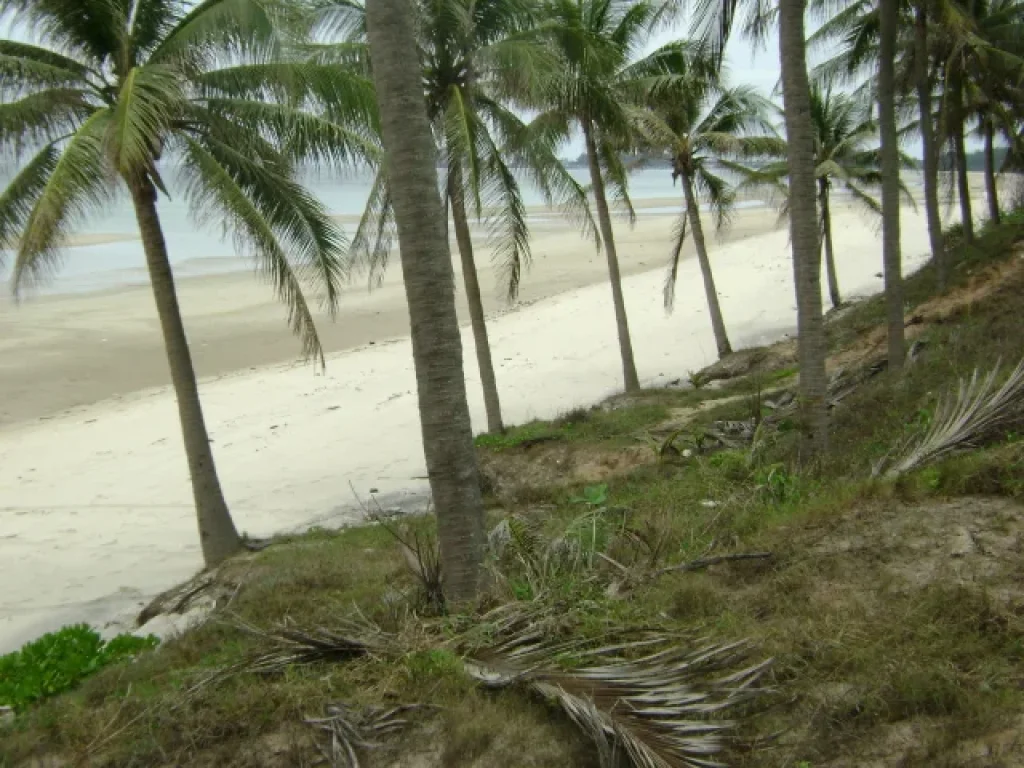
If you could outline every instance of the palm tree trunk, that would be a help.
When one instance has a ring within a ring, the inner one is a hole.
[[[902,370],[905,354],[905,348],[900,230],[900,194],[899,141],[896,118],[895,62],[899,20],[899,0],[879,0],[879,65],[878,82],[881,190],[884,288],[886,305],[889,371],[895,374]]]
[[[987,120],[983,124],[984,136],[984,163],[985,179],[990,221],[998,225],[1001,219],[999,205],[996,178],[994,151],[994,130],[991,121]]]
[[[944,290],[948,280],[949,266],[944,247],[938,183],[938,153],[935,138],[935,129],[932,113],[932,82],[929,70],[928,51],[928,29],[927,10],[923,0],[918,0],[915,16],[915,77],[918,101],[920,129],[923,146],[923,182],[927,222],[932,259],[935,265],[939,290]]]
[[[588,119],[582,119],[582,124],[589,167],[602,237],[606,254],[622,362],[625,391],[630,392],[639,390],[639,382],[635,364],[621,283],[620,271],[604,183],[600,167],[597,147],[593,135],[593,127]]]
[[[829,184],[827,179],[819,179],[819,190],[822,220],[822,236],[825,256],[826,274],[830,298],[833,308],[841,305],[841,298],[834,255],[831,221],[830,207]]]
[[[967,166],[964,131],[965,127],[958,101],[955,111],[953,129],[954,157],[962,224],[965,242],[970,243],[974,242],[974,230],[968,171]]]
[[[483,394],[489,433],[500,433],[504,431],[499,397],[475,262],[472,240],[463,196],[461,170],[457,165],[449,171],[449,194],[456,237],[461,259],[463,276]]]
[[[176,398],[197,516],[203,558],[207,567],[214,567],[241,549],[241,540],[233,523],[218,477],[202,410],[195,373],[177,298],[174,280],[156,207],[156,191],[149,178],[139,177],[128,181],[145,255]]]
[[[825,363],[826,352],[820,279],[820,257],[815,179],[814,137],[810,111],[810,90],[807,72],[803,0],[779,0],[780,50],[790,186],[790,226],[798,316],[798,347],[800,371],[800,401],[803,426],[803,455],[808,458],[825,451],[828,439],[827,384]]]
[[[450,601],[472,601],[480,588],[484,542],[483,511],[477,463],[466,396],[460,332],[456,315],[453,272],[435,166],[436,150],[425,110],[419,58],[409,53],[417,50],[414,26],[415,12],[410,0],[369,0],[366,4],[366,19],[386,155],[385,159],[399,237],[402,269],[411,323],[411,337],[425,457],[438,526],[445,595]]]
[[[689,176],[683,173],[682,180],[688,214],[701,271],[719,359],[733,353],[727,334],[712,271],[706,247],[698,203]]]

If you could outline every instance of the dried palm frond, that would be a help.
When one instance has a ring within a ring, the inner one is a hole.
[[[389,656],[398,654],[398,642],[394,636],[386,632],[360,614],[337,620],[335,628],[302,629],[287,625],[267,630],[236,621],[235,625],[241,630],[270,642],[274,646],[273,650],[258,654],[228,669],[224,673],[242,671],[268,674],[279,672],[293,665],[339,662],[372,655]]]
[[[999,364],[982,377],[976,368],[970,379],[961,379],[955,396],[947,395],[940,400],[929,429],[919,438],[912,440],[903,446],[900,457],[890,462],[884,460],[875,467],[874,474],[895,477],[957,451],[968,449],[993,438],[1002,432],[1024,422],[1024,360],[1021,360],[1002,385],[997,385]]]
[[[749,647],[746,643],[712,644],[698,641],[681,645],[682,637],[648,632],[635,640],[597,648],[587,648],[578,641],[556,642],[543,614],[505,606],[484,617],[498,642],[470,654],[465,665],[469,673],[482,683],[494,688],[520,683],[559,705],[580,729],[596,743],[602,768],[610,768],[623,756],[636,768],[708,768],[722,765],[712,757],[724,747],[723,733],[735,724],[719,717],[723,711],[764,692],[755,685],[770,661],[748,665]]]
[[[329,748],[321,750],[332,768],[360,768],[357,749],[366,750],[382,746],[379,739],[406,727],[410,722],[402,716],[421,707],[418,703],[389,708],[374,707],[361,712],[354,711],[343,704],[327,705],[325,718],[307,718],[304,722],[329,733]]]

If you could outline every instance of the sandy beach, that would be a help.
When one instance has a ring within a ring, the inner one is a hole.
[[[0,561],[6,565],[0,598],[0,653],[61,624],[82,620],[101,624],[130,614],[150,596],[191,575],[201,563],[176,412],[148,287],[129,287],[100,293],[42,297],[21,306],[0,303]],[[335,526],[358,518],[352,490],[364,497],[375,491],[387,504],[419,499],[425,487],[406,309],[396,263],[382,287],[369,293],[359,282],[347,292],[337,322],[319,324],[329,357],[325,374],[293,361],[298,346],[284,325],[284,311],[251,275],[237,274],[180,280],[181,301],[202,384],[201,390],[223,484],[238,527],[255,537],[315,525]],[[482,269],[481,282],[488,287],[491,337],[506,422],[515,423],[595,402],[620,388],[620,369],[603,255],[556,221],[534,232],[534,265],[524,281],[520,306],[504,307],[491,268]],[[632,231],[622,223],[617,232],[636,358],[644,385],[664,385],[712,361],[715,350],[696,261],[688,258],[680,270],[675,314],[666,316],[660,299],[673,216],[646,215]],[[777,228],[774,211],[740,210],[726,240],[712,243],[711,254],[728,328],[736,348],[774,341],[794,329],[795,314],[788,232]],[[880,289],[881,252],[877,223],[840,205],[833,221],[841,284],[847,297]],[[905,210],[903,224],[904,263],[908,272],[921,263],[928,247],[923,215]],[[463,339],[471,410],[477,429],[485,425],[471,336],[465,328]]]

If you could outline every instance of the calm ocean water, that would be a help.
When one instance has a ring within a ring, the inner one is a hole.
[[[112,287],[147,282],[145,266],[133,211],[126,195],[107,210],[95,214],[76,229],[77,234],[101,236],[107,235],[132,237],[120,241],[65,248],[64,263],[57,277],[39,291],[45,293],[60,293],[99,290]],[[171,177],[168,182],[172,198],[160,197],[158,208],[176,274],[186,276],[249,270],[252,264],[237,253],[230,235],[226,237],[217,221],[197,224]],[[370,176],[353,174],[339,177],[310,176],[305,182],[332,214],[356,217],[363,211],[370,189]],[[630,176],[630,193],[635,203],[653,199],[682,197],[678,186],[674,187],[668,169],[649,168],[636,171]],[[526,206],[542,206],[544,201],[537,189],[526,180],[521,180]],[[673,206],[658,206],[637,210],[640,216],[675,215],[679,209]],[[585,186],[589,184],[587,169],[572,169],[572,174]],[[541,212],[530,215],[538,223],[552,217]],[[8,269],[0,269],[0,281],[9,277],[9,257]],[[738,204],[744,207],[761,205],[755,201]],[[7,179],[0,175],[0,189],[6,186]],[[350,234],[355,224],[345,224]]]

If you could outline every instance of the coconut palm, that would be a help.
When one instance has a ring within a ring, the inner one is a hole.
[[[638,128],[645,142],[668,157],[672,167],[673,181],[681,181],[685,204],[676,232],[668,282],[665,288],[666,307],[671,308],[678,262],[688,229],[692,231],[719,358],[732,352],[719,302],[705,239],[699,202],[703,198],[710,207],[717,229],[721,230],[729,223],[736,192],[720,174],[721,168],[745,175],[753,174],[752,170],[741,165],[740,161],[779,155],[785,152],[785,143],[775,135],[769,122],[770,104],[752,89],[747,87],[723,88],[713,83],[709,72],[699,72],[690,80],[656,94],[649,107],[637,112]]]
[[[832,306],[839,306],[842,301],[835,261],[835,251],[832,226],[832,194],[837,186],[849,195],[853,201],[875,215],[881,215],[881,205],[869,189],[881,185],[880,152],[875,145],[878,133],[870,102],[861,97],[813,84],[811,90],[811,112],[815,135],[815,152],[820,241],[824,254],[826,277]],[[748,184],[757,185],[766,183],[774,186],[785,195],[786,190],[782,183],[787,175],[787,163],[765,165],[748,176]],[[900,151],[899,158],[902,168],[916,168],[917,162]],[[905,185],[900,183],[899,189],[909,203],[913,204],[913,197]]]
[[[939,248],[941,229],[938,207],[938,147],[943,143],[949,143],[965,236],[973,239],[973,218],[966,162],[966,131],[970,123],[977,120],[984,139],[985,124],[994,119],[1012,143],[1015,132],[1002,107],[1020,80],[1024,57],[1019,29],[1024,22],[1024,5],[1018,0],[964,3],[959,0],[918,0],[901,7],[900,29],[907,31],[898,37],[897,84],[904,89],[912,83],[918,95],[921,133],[925,146],[925,196],[933,251],[942,281],[949,268]],[[827,21],[814,37],[815,41],[842,39],[844,52],[820,68],[822,77],[844,76],[852,78],[873,73],[879,62],[879,15],[876,0],[855,0],[844,10]],[[940,107],[937,118],[931,104],[935,86],[939,86]],[[818,8],[832,9],[834,4],[817,1]]]
[[[461,341],[455,307],[453,274],[435,168],[436,148],[423,99],[422,68],[418,57],[409,53],[417,48],[413,0],[368,0],[366,20],[386,153],[385,168],[401,246],[400,253],[412,328],[412,343],[425,457],[437,516],[445,593],[456,602],[474,598],[479,585],[484,542],[482,501],[463,373]]]
[[[0,197],[0,246],[14,250],[13,287],[19,293],[58,270],[66,237],[88,217],[110,205],[119,193],[128,192],[137,219],[178,406],[205,562],[214,566],[241,546],[216,472],[159,215],[159,200],[173,180],[199,220],[215,220],[233,234],[287,306],[290,325],[307,356],[324,359],[301,279],[315,280],[329,309],[335,306],[339,292],[343,238],[319,202],[296,181],[297,161],[341,163],[373,153],[362,128],[374,105],[368,81],[341,70],[284,60],[278,28],[280,9],[265,0],[207,0],[196,5],[156,0],[0,0],[0,13],[37,35],[42,45],[0,39],[0,151],[14,154],[22,167]],[[295,105],[327,98],[352,105],[350,126],[302,113]]]
[[[879,0],[879,52],[878,89],[881,184],[884,292],[887,316],[888,370],[894,374],[902,370],[905,354],[905,345],[900,220],[899,136],[897,128],[896,105],[897,93],[895,63],[897,52],[900,0]]]
[[[1018,0],[983,0],[967,3],[951,0],[949,15],[955,23],[948,23],[946,19],[934,29],[932,48],[943,84],[941,106],[941,134],[948,142],[952,151],[965,240],[972,241],[974,234],[973,219],[966,159],[966,132],[973,117],[994,118],[1008,83],[1020,83],[1024,67],[1024,45],[1021,41],[1020,29],[1024,22],[1024,4]],[[1008,130],[1013,137],[1013,127]]]
[[[625,389],[630,392],[639,386],[622,289],[619,264],[608,201],[608,186],[633,216],[627,189],[627,172],[620,153],[633,143],[628,105],[638,103],[647,93],[671,81],[672,73],[686,67],[685,43],[672,43],[634,61],[634,57],[646,44],[652,31],[671,17],[675,2],[662,3],[645,0],[546,0],[542,13],[545,22],[541,30],[559,56],[558,65],[536,106],[541,110],[533,125],[552,139],[567,140],[577,128],[583,135],[594,200],[608,266]]]
[[[444,199],[450,210],[460,257],[489,430],[498,433],[504,428],[476,266],[470,216],[483,221],[502,268],[502,287],[510,301],[517,295],[522,271],[530,259],[529,232],[520,184],[513,168],[531,179],[550,204],[559,204],[585,229],[596,234],[585,192],[559,161],[553,144],[533,134],[509,105],[529,92],[552,61],[530,29],[536,21],[536,3],[528,0],[432,0],[418,3],[418,37],[427,107],[445,174]],[[372,278],[386,267],[393,220],[384,174],[378,178],[354,242],[368,257]],[[346,29],[349,38],[359,40],[362,30],[356,20],[361,8],[343,0],[335,0],[320,26]]]
[[[820,281],[820,252],[818,247],[813,130],[811,119],[810,86],[808,74],[804,0],[780,0],[776,5],[768,0],[698,0],[693,26],[699,38],[710,42],[713,57],[719,62],[737,17],[741,17],[744,35],[762,41],[773,22],[778,24],[782,91],[784,104],[788,162],[789,214],[797,307],[798,347],[804,444],[806,455],[820,453],[827,445],[828,434],[826,352]]]

